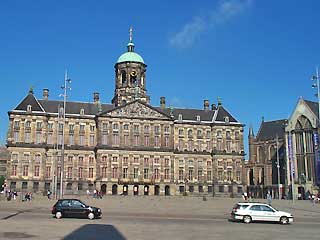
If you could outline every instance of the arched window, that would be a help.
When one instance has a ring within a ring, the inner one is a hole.
[[[269,151],[269,159],[276,159],[276,147],[274,146],[270,146]]]
[[[27,111],[30,112],[32,111],[32,106],[31,105],[27,105]]]
[[[127,82],[126,73],[123,69],[121,72],[121,75],[122,85],[125,85]]]

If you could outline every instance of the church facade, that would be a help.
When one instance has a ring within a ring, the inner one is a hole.
[[[64,178],[63,185],[64,193],[81,193],[88,189],[97,189],[106,194],[138,195],[223,194],[230,195],[242,193],[242,168],[244,161],[243,131],[244,125],[234,118],[221,103],[209,105],[209,101],[205,99],[203,109],[168,108],[164,97],[160,97],[160,106],[151,106],[146,87],[146,65],[142,57],[134,51],[134,46],[131,33],[130,40],[125,53],[120,56],[115,66],[115,89],[111,104],[100,103],[99,93],[95,92],[92,103],[67,101],[64,109],[63,101],[49,100],[49,89],[43,89],[43,99],[37,99],[32,88],[16,108],[8,112],[9,118],[9,126],[7,140],[7,146],[10,156],[7,166],[7,180],[9,188],[21,191],[41,191],[60,189],[61,166],[64,166]],[[63,157],[61,153],[62,144],[64,146]]]

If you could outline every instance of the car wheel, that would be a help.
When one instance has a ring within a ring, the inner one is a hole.
[[[88,217],[90,220],[94,219],[95,215],[94,217],[94,213],[90,213],[89,212]]]
[[[288,224],[289,223],[289,219],[286,217],[284,216],[280,218],[280,223],[286,225],[284,224]]]
[[[248,224],[251,223],[252,219],[250,216],[244,216],[243,219],[244,223]]]
[[[58,211],[59,212],[56,212],[55,216],[58,220],[59,219],[62,217],[62,213]]]

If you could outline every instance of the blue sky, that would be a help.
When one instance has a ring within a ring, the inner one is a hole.
[[[241,0],[201,1],[197,0],[179,1],[164,0],[160,1],[26,1],[5,0],[0,2],[0,77],[2,86],[1,90],[0,121],[0,142],[5,143],[8,124],[7,111],[13,109],[26,95],[30,86],[34,87],[36,97],[42,98],[42,88],[50,88],[49,99],[59,99],[60,87],[63,83],[65,69],[68,69],[72,82],[72,91],[68,94],[71,101],[93,101],[93,91],[98,91],[103,102],[110,103],[114,92],[114,65],[121,54],[126,51],[126,45],[129,39],[129,27],[133,25],[133,38],[136,52],[142,56],[147,66],[147,88],[152,104],[158,106],[160,96],[166,96],[167,105],[175,107],[202,108],[204,99],[209,99],[210,103],[216,103],[219,96],[224,106],[240,121],[246,125],[244,141],[247,146],[248,126],[252,123],[256,134],[263,115],[266,121],[290,117],[299,96],[316,101],[310,79],[320,61],[319,44],[320,40],[319,21],[320,1],[276,0],[261,1],[255,0]]]

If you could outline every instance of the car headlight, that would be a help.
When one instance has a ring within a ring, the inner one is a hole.
[[[98,213],[99,212],[102,210],[98,209]]]

